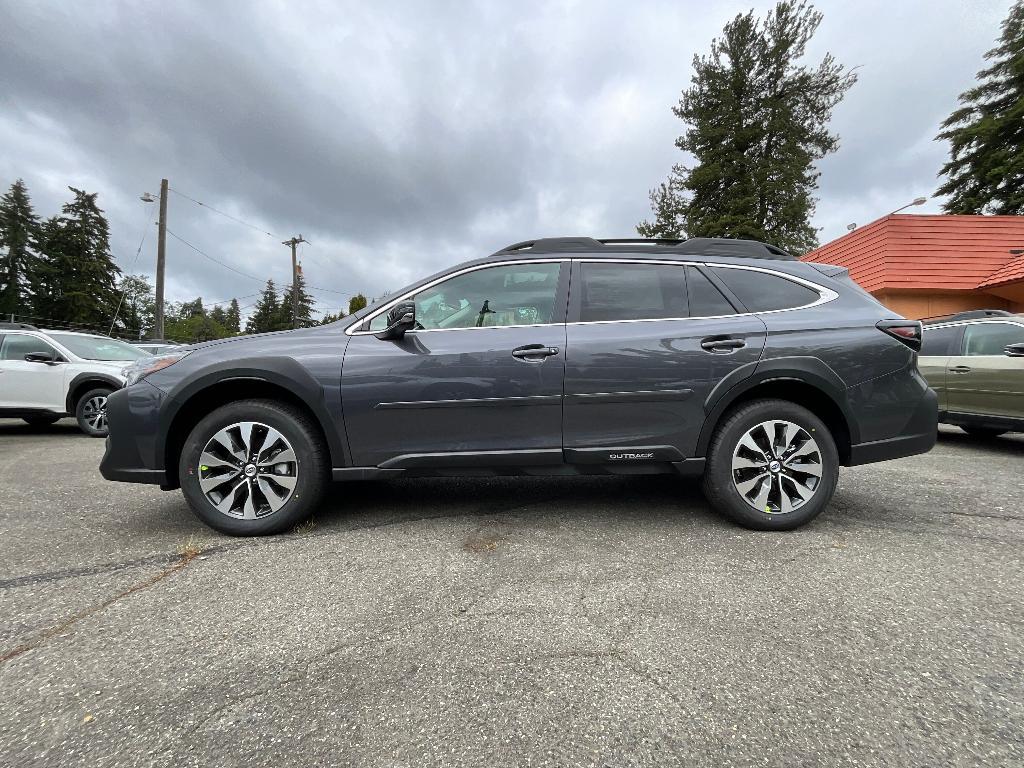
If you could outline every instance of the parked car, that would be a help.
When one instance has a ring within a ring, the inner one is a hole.
[[[919,360],[920,370],[939,396],[939,421],[958,426],[971,435],[993,437],[1011,431],[1024,431],[1024,316],[998,310],[976,310],[927,322],[924,326],[923,345]]]
[[[20,418],[32,425],[48,425],[68,415],[74,416],[83,432],[91,436],[104,437],[107,433],[106,403],[109,394],[124,384],[122,370],[126,364],[149,355],[124,342],[104,336],[77,332],[40,330],[30,325],[15,323],[0,323],[0,417]]]
[[[180,487],[193,510],[205,523],[228,534],[249,535],[284,531],[315,511],[328,481],[420,475],[483,475],[702,474],[705,493],[716,509],[745,526],[770,530],[793,529],[820,514],[834,493],[840,467],[928,452],[936,440],[936,396],[916,370],[921,324],[898,317],[853,283],[844,268],[800,262],[778,248],[742,240],[626,241],[562,238],[520,243],[437,274],[328,326],[210,342],[132,365],[125,389],[112,395],[108,405],[111,432],[100,470],[107,479]]]
[[[152,355],[159,355],[171,352],[182,345],[176,342],[161,340],[152,340],[154,341],[141,342],[134,344],[134,346]]]

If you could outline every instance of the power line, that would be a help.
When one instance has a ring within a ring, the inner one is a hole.
[[[133,271],[137,262],[147,235],[149,214],[148,209],[143,208],[144,216],[144,225],[142,235],[132,263],[129,272]],[[120,296],[118,305],[112,318],[108,332],[108,336],[112,331],[126,294],[128,287],[123,277],[125,284]]]
[[[168,228],[167,233],[171,235],[188,247],[211,261],[220,265],[244,277],[261,282],[266,282],[261,278],[256,277],[240,271],[230,265],[220,261],[206,253],[179,236]]]
[[[276,235],[264,230],[260,227],[235,217],[209,205],[193,198],[170,187],[171,192],[213,212],[267,235],[271,237],[277,237]]]

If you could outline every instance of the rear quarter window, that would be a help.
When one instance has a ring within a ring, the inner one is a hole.
[[[808,305],[818,300],[820,296],[816,290],[782,277],[764,272],[740,268],[712,267],[711,271],[724,282],[749,312],[762,312],[796,308]]]

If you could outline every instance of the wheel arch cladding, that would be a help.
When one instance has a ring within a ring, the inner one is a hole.
[[[111,376],[102,374],[85,372],[75,376],[69,385],[65,404],[67,413],[74,414],[79,398],[91,389],[106,388],[113,391],[121,388],[122,384],[119,380]]]
[[[173,405],[162,417],[161,433],[165,435],[162,454],[156,457],[158,464],[164,466],[170,486],[178,486],[178,462],[185,440],[198,421],[221,406],[243,399],[268,399],[288,403],[305,413],[316,427],[327,449],[332,467],[345,464],[344,448],[325,405],[322,388],[304,368],[292,359],[270,361],[252,361],[243,368],[234,360],[231,367],[212,371],[198,377],[189,377],[187,385],[181,390],[169,393]]]
[[[833,436],[842,465],[849,461],[851,446],[859,441],[859,432],[856,420],[850,418],[845,392],[837,375],[820,362],[816,362],[828,372],[823,374],[804,363],[801,370],[777,366],[758,371],[751,376],[721,391],[729,382],[725,380],[713,391],[706,404],[706,417],[697,445],[697,456],[704,456],[714,433],[723,416],[735,407],[753,400],[767,398],[787,400],[807,408],[826,424]]]

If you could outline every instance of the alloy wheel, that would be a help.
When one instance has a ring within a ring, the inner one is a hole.
[[[88,400],[83,406],[82,417],[89,427],[99,432],[107,430],[107,415],[106,413],[107,395],[96,395]]]
[[[230,517],[245,519],[255,519],[265,517],[279,511],[293,495],[298,479],[298,463],[294,449],[281,432],[265,424],[247,421],[232,424],[221,429],[210,438],[199,457],[198,475],[200,488],[212,506],[219,512]]]
[[[817,443],[807,430],[792,422],[783,420],[772,420],[760,423],[748,430],[736,445],[732,460],[732,477],[735,488],[746,503],[757,511],[772,515],[787,514],[805,505],[814,495],[821,482],[823,467],[822,455]]]

